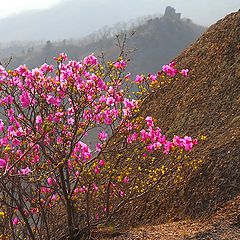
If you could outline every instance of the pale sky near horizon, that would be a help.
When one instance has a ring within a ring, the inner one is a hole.
[[[171,6],[177,9],[175,11],[182,13],[182,16],[192,19],[196,23],[207,26],[210,25],[231,12],[236,11],[240,8],[240,0],[0,0],[0,19],[7,17],[16,15],[33,10],[39,10],[64,6],[64,9],[68,10],[68,5],[73,5],[82,8],[84,12],[91,12],[96,13],[96,8],[97,8],[104,13],[101,20],[107,17],[111,19],[113,15],[116,22],[125,21],[141,16],[158,13],[163,13],[166,6]],[[103,24],[108,25],[109,20]],[[107,8],[108,12],[104,12]]]
[[[13,15],[20,13],[24,11],[31,10],[44,9],[49,8],[62,1],[63,0],[0,0],[0,18],[1,18]]]

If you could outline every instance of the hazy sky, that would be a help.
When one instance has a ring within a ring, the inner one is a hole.
[[[10,15],[14,15],[15,14],[20,13],[23,11],[31,10],[36,9],[44,9],[49,8],[53,6],[57,3],[63,0],[0,0],[0,17],[6,17]]]
[[[79,3],[83,8],[88,8],[90,12],[92,7],[95,5],[104,6],[110,5],[114,8],[114,6],[118,8],[119,6],[119,14],[125,15],[123,5],[125,5],[125,10],[129,6],[135,5],[135,11],[130,18],[142,15],[157,13],[162,13],[166,5],[170,5],[174,7],[186,17],[193,19],[197,23],[205,25],[209,25],[227,14],[240,8],[240,0],[136,0],[117,0],[78,0],[77,4],[79,7]],[[43,9],[50,8],[55,6],[59,3],[66,4],[77,3],[72,0],[0,0],[0,18],[30,10]],[[111,10],[116,11],[116,9]]]
[[[208,26],[214,23],[229,13],[237,11],[240,7],[240,0],[0,0],[0,29],[2,42],[20,40],[59,40],[71,38],[77,38],[82,37],[107,25],[110,27],[119,22],[125,22],[143,16],[155,14],[163,14],[166,7],[171,6],[175,8],[177,12],[182,13],[182,18],[189,18],[198,24]]]

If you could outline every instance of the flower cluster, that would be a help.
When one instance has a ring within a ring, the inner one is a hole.
[[[171,62],[171,63],[167,65],[163,65],[162,69],[163,73],[164,71],[168,76],[173,77],[178,73],[178,70],[174,67],[176,67],[176,63],[175,62]],[[189,70],[188,69],[184,69],[180,71],[180,73],[181,75],[186,77],[188,74]]]
[[[62,53],[55,60],[57,64],[56,68],[52,65],[44,64],[38,68],[29,70],[24,64],[11,71],[7,71],[0,65],[0,106],[4,115],[0,121],[0,178],[2,189],[7,196],[3,201],[11,214],[10,225],[14,225],[17,229],[13,234],[27,231],[30,237],[36,234],[42,234],[42,240],[48,233],[34,219],[40,219],[47,227],[50,222],[45,215],[45,211],[51,211],[54,215],[54,209],[64,207],[68,216],[68,226],[70,236],[75,228],[74,218],[76,211],[87,215],[96,216],[87,220],[95,223],[103,219],[107,219],[116,211],[115,207],[123,200],[143,192],[147,192],[152,183],[157,181],[158,176],[166,171],[164,167],[149,163],[146,167],[147,156],[152,159],[152,154],[159,153],[169,155],[176,150],[189,152],[199,142],[188,136],[181,137],[176,135],[171,141],[163,134],[161,128],[157,126],[151,115],[140,121],[136,121],[143,101],[152,91],[146,91],[142,85],[150,85],[162,80],[162,76],[150,74],[148,76],[138,75],[131,82],[131,74],[123,75],[127,63],[122,57],[104,68],[93,54],[86,57],[81,61],[67,61],[67,55]],[[177,70],[174,63],[163,66],[163,72],[172,77],[178,74],[187,76],[188,70]],[[138,98],[133,99],[128,91],[129,87],[126,82],[137,85],[141,91]],[[135,160],[131,157],[123,155],[125,150],[130,151],[134,147]],[[144,166],[147,175],[142,171]]]

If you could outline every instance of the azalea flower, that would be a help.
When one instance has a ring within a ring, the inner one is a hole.
[[[20,100],[23,108],[26,108],[30,106],[31,102],[30,94],[27,92],[25,91],[24,90],[20,96]]]
[[[1,158],[0,159],[0,168],[5,168],[7,164],[6,160]]]
[[[32,172],[30,168],[28,167],[24,168],[23,168],[18,171],[19,173],[19,174],[23,175],[27,175]]]
[[[12,221],[13,225],[18,225],[20,221],[19,221],[18,217],[15,217],[15,219],[14,217]]]
[[[145,79],[143,75],[136,75],[135,79],[135,83],[139,84],[143,82]]]
[[[108,135],[105,131],[103,131],[99,133],[98,136],[99,140],[101,141],[105,141],[107,139]]]
[[[183,71],[182,69],[180,73],[184,76],[186,77],[188,75],[189,69],[183,69]]]
[[[174,65],[172,64],[168,64],[170,65],[163,65],[162,69],[164,73],[165,72],[168,76],[174,77],[177,73],[177,71],[178,70],[174,69]]]
[[[2,119],[0,119],[0,132],[4,131],[4,121],[3,123]]]
[[[42,124],[43,120],[42,122],[42,117],[41,116],[37,116],[36,119],[36,123],[38,124]]]

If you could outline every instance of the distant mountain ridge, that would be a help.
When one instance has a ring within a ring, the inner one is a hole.
[[[125,51],[135,49],[137,50],[128,55],[131,60],[129,70],[134,73],[132,74],[154,72],[160,70],[162,65],[168,62],[177,55],[185,48],[199,37],[207,28],[194,24],[190,19],[181,19],[180,14],[176,13],[174,8],[168,7],[163,17],[155,17],[136,27],[129,30],[122,31],[122,34],[130,35],[134,29],[135,33],[127,42]],[[94,53],[100,56],[102,51],[107,58],[113,59],[117,57],[119,50],[116,46],[116,38],[111,35],[107,29],[100,35],[89,35],[87,42],[82,41],[82,42],[72,44],[65,40],[56,44],[49,41],[46,42],[45,46],[37,48],[18,57],[14,57],[11,63],[11,67],[16,67],[21,64],[26,64],[30,69],[40,65],[46,61],[52,64],[52,58],[62,52],[66,52],[70,59],[80,59],[88,54]]]

